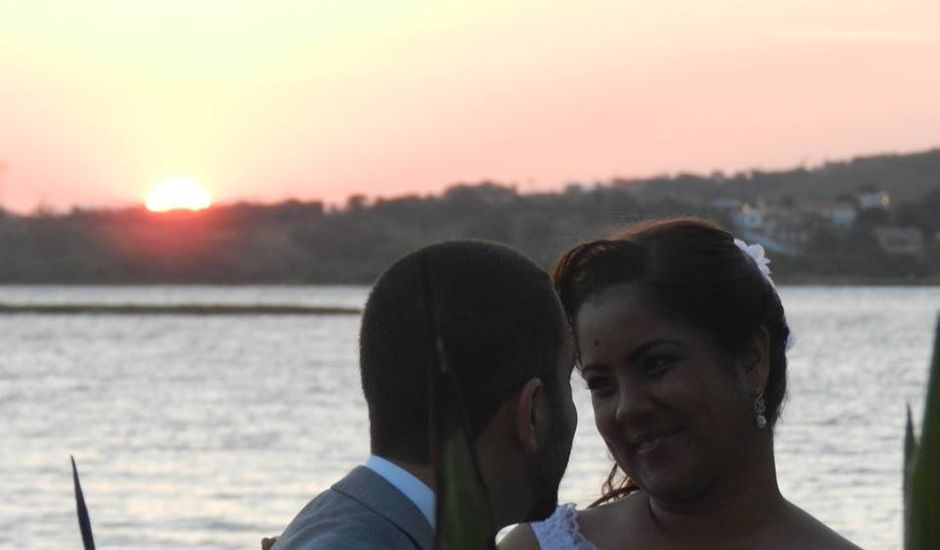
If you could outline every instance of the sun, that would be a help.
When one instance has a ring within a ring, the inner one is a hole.
[[[173,210],[189,210],[193,211],[205,209],[212,204],[211,196],[204,186],[190,179],[180,178],[174,178],[161,181],[150,191],[146,198],[145,203],[146,208],[153,212],[165,212]]]

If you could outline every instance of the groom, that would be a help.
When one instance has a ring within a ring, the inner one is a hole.
[[[548,276],[532,260],[505,246],[476,241],[452,241],[425,247],[395,262],[375,283],[364,311],[360,335],[360,366],[362,385],[369,411],[371,456],[301,510],[275,543],[274,550],[323,549],[432,549],[435,506],[434,477],[429,456],[427,372],[435,359],[425,301],[425,268],[431,282],[433,307],[439,320],[437,329],[462,392],[470,432],[489,499],[494,528],[546,518],[556,507],[558,484],[566,467],[577,420],[569,382],[575,355],[568,327]]]

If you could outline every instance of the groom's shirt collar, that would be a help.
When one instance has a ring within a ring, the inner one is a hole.
[[[365,463],[365,466],[387,481],[408,498],[421,512],[433,528],[435,524],[435,494],[425,483],[409,472],[397,465],[381,457],[374,455],[370,455]]]

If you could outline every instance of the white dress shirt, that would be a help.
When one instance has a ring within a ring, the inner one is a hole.
[[[368,468],[387,481],[408,498],[421,512],[433,528],[435,524],[435,495],[431,488],[412,474],[399,466],[379,456],[370,455],[364,465]]]

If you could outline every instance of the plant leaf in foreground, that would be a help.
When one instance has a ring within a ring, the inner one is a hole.
[[[78,521],[82,536],[83,544],[85,550],[95,550],[95,545],[91,527],[90,519],[83,495],[75,462],[74,457],[70,456],[73,473],[73,480],[77,511]]]
[[[488,498],[470,438],[463,397],[455,373],[451,370],[433,301],[434,297],[429,260],[425,255],[423,265],[425,307],[430,331],[432,359],[428,374],[429,410],[431,446],[431,461],[435,469],[437,499],[436,504],[435,550],[495,550],[495,535]]]
[[[914,440],[913,431],[909,424],[909,433],[905,440],[905,451],[913,456],[905,457],[905,469],[910,469],[905,481],[905,546],[907,550],[935,550],[940,548],[940,319],[938,319],[934,342],[934,352],[929,374],[922,426],[919,442]]]

